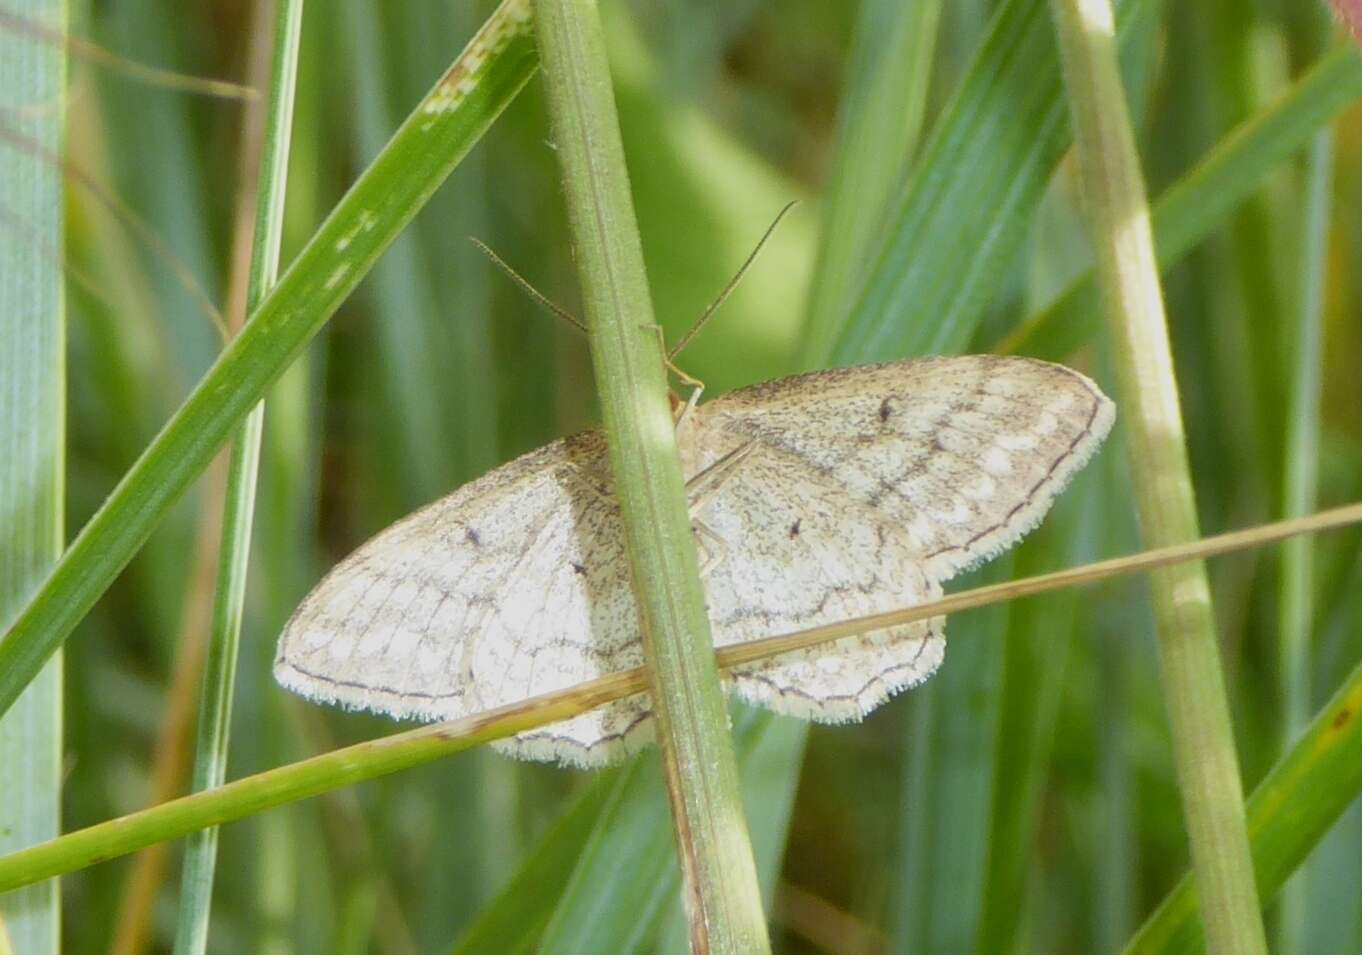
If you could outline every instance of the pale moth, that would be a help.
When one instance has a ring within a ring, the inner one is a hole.
[[[696,406],[677,425],[676,436],[689,488],[714,640],[717,647],[919,603],[941,596],[943,582],[1005,549],[1038,523],[1061,488],[1090,458],[1112,426],[1114,407],[1091,380],[1063,366],[1022,358],[968,356],[903,361],[808,374],[756,385]],[[332,570],[303,601],[281,635],[274,672],[284,686],[316,700],[425,720],[456,718],[643,664],[638,621],[602,434],[593,431],[566,438],[505,464],[383,531]],[[934,618],[743,666],[726,675],[735,695],[776,711],[830,723],[860,719],[894,693],[925,680],[943,661],[943,618]],[[619,760],[652,739],[647,695],[638,695],[492,745],[518,757],[595,767]]]

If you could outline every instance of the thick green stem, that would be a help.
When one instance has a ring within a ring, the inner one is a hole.
[[[1197,539],[1199,531],[1145,190],[1117,64],[1114,18],[1109,0],[1051,0],[1073,119],[1077,158],[1115,350],[1138,508],[1147,545],[1158,546]],[[1152,582],[1163,678],[1191,852],[1202,898],[1202,915],[1210,951],[1217,953],[1267,952],[1247,835],[1239,771],[1217,646],[1214,616],[1203,562],[1190,562],[1154,572]]]
[[[594,0],[535,0],[536,25],[547,98],[564,184],[612,467],[637,597],[655,721],[677,838],[693,950],[742,953],[770,950],[743,810],[725,703],[714,658],[667,393],[664,360],[655,329],[599,16]]]

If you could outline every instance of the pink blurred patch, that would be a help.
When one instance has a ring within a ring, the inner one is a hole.
[[[1357,40],[1362,44],[1362,0],[1332,0],[1333,6],[1339,18],[1348,28]]]

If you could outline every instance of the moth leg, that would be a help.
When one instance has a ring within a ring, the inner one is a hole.
[[[696,406],[705,387],[704,382],[688,374],[671,360],[665,337],[665,331],[660,324],[648,324],[640,326],[643,330],[652,330],[657,336],[664,366],[676,375],[682,384],[692,389],[686,401],[675,413],[674,427],[678,427]]]
[[[694,517],[736,472],[746,458],[755,450],[757,443],[756,438],[746,442],[723,456],[687,481],[686,486],[690,514]]]
[[[675,414],[674,429],[679,429],[686,418],[695,408],[704,389],[704,384],[693,379],[696,383],[686,401]],[[673,370],[680,372],[673,365]]]
[[[702,555],[699,571],[700,576],[703,580],[712,570],[721,565],[728,558],[729,548],[725,540],[700,520],[693,519],[692,526],[696,539],[696,544]],[[705,543],[706,539],[716,547],[713,551]]]

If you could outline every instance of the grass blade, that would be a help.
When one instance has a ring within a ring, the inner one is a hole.
[[[717,672],[667,394],[664,354],[649,327],[654,321],[599,15],[594,4],[583,0],[535,0],[536,30],[545,67],[545,91],[562,170],[611,465],[638,606],[657,737],[672,810],[693,947],[701,951],[758,952],[770,949],[743,811],[726,707]]]
[[[1180,261],[1205,238],[1286,159],[1307,144],[1317,131],[1362,95],[1362,56],[1351,46],[1341,46],[1325,56],[1273,104],[1223,138],[1197,166],[1160,196],[1151,213],[1159,266],[1165,270]],[[1023,354],[1060,361],[1091,339],[1100,326],[1100,300],[1094,272],[1089,271],[1049,304],[1030,315],[995,348],[998,352]]]
[[[1155,546],[1192,541],[1200,536],[1167,328],[1141,171],[1116,60],[1114,17],[1108,0],[1051,0],[1074,122],[1079,171],[1114,342],[1123,408],[1127,418],[1136,498],[1146,541]],[[1203,915],[1212,952],[1267,952],[1252,872],[1252,861],[1245,826],[1240,777],[1204,562],[1191,562],[1154,573],[1152,581],[1163,677],[1191,851],[1207,902]]]
[[[1313,510],[1317,505],[1322,377],[1323,307],[1331,201],[1333,136],[1328,131],[1318,134],[1309,151],[1304,189],[1295,325],[1291,330],[1288,403],[1285,420],[1282,517],[1293,517]],[[1312,708],[1311,683],[1314,581],[1312,540],[1299,538],[1285,545],[1280,560],[1279,649],[1284,722],[1282,735],[1284,748],[1307,726]],[[1304,874],[1287,887],[1283,902],[1278,942],[1281,952],[1299,952],[1306,931],[1307,883]]]
[[[227,480],[216,594],[202,689],[192,789],[197,792],[220,786],[225,779],[233,692],[235,685],[265,407],[262,402],[252,409],[233,443]],[[260,162],[246,312],[253,311],[276,281],[283,230],[284,202],[303,5],[301,0],[285,0],[277,5],[270,35],[273,45],[270,88]],[[175,946],[177,955],[206,951],[219,830],[211,828],[196,832],[188,841],[183,867]],[[262,3],[260,21],[271,5]]]
[[[609,701],[646,690],[645,670],[640,667],[446,723],[435,724],[356,744],[225,784],[215,790],[199,793],[68,834],[43,844],[0,857],[0,893],[196,831],[420,765],[531,729],[570,718]],[[1362,522],[1362,504],[1326,511],[1302,521],[1285,522],[1222,535],[1189,545],[1178,545],[995,586],[976,588],[893,612],[721,648],[716,654],[720,666],[731,667],[869,631],[1010,600],[1113,576],[1180,564],[1204,555],[1220,554],[1293,536]]]
[[[602,814],[564,892],[542,944],[544,952],[611,951],[687,951],[687,928],[679,901],[677,869],[667,825],[663,782],[655,764],[636,762],[620,792]],[[734,718],[734,743],[739,762],[744,804],[749,818],[765,903],[769,906],[774,891],[793,792],[788,780],[791,761],[796,765],[805,727],[800,721],[777,718],[762,711],[740,706]],[[634,875],[626,887],[612,875],[622,869]]]
[[[810,293],[803,348],[806,363],[813,367],[825,359],[844,321],[885,225],[885,211],[910,165],[922,127],[941,4],[938,0],[873,0],[861,6],[839,113],[839,142],[827,188],[817,264]]]
[[[450,335],[450,329],[433,327],[437,320],[432,276],[438,271],[426,258],[416,227],[396,239],[360,295],[371,294],[379,320],[374,324],[378,392],[386,405],[390,426],[382,432],[391,438],[382,451],[387,460],[403,460],[404,467],[376,469],[378,479],[398,486],[387,489],[389,499],[429,501],[450,487],[450,452],[454,445],[442,396],[439,383],[446,375],[436,334]],[[346,41],[347,59],[356,65],[354,138],[356,158],[363,163],[380,150],[394,123],[389,105],[393,71],[381,53],[386,47],[380,6],[369,3],[348,1],[337,6],[339,25]]]
[[[584,845],[538,948],[545,955],[567,955],[586,951],[639,952],[654,950],[659,926],[671,900],[678,897],[679,879],[666,805],[666,789],[660,765],[646,759],[635,760],[629,776],[614,790]],[[625,885],[618,884],[611,874],[624,870],[632,874]],[[735,726],[735,749],[741,752],[741,742]]]
[[[537,63],[530,40],[526,0],[506,0],[450,71],[414,111],[325,222],[282,279],[62,557],[53,572],[0,643],[0,713],[4,713],[145,540],[159,518],[206,465],[220,445],[315,334],[420,207],[532,75]]]
[[[1011,606],[1001,605],[979,613],[956,616],[951,622],[951,662],[912,697],[910,722],[903,744],[906,751],[900,829],[904,836],[894,917],[896,949],[904,951],[970,951],[980,916],[989,855],[990,813],[995,797],[993,772],[998,756],[1003,655],[997,650],[1008,629]],[[971,579],[983,584],[1008,580],[1015,558],[1001,557]]]
[[[891,221],[883,244],[831,353],[835,364],[895,356],[959,352],[968,343],[982,310],[995,295],[1028,230],[1035,209],[1069,139],[1054,42],[1045,4],[1036,0],[1011,0],[1001,5],[966,78],[934,130]],[[1147,15],[1156,7],[1152,0],[1128,0],[1120,6],[1122,36],[1136,17]]]
[[[11,228],[0,230],[0,455],[0,599],[0,622],[11,622],[59,555],[64,539],[66,356],[65,304],[63,290],[63,183],[61,170],[41,155],[14,153],[0,163],[0,211],[27,226],[23,233]],[[44,667],[11,710],[0,718],[0,854],[51,839],[59,830],[62,771],[62,660],[57,656]],[[66,110],[64,50],[23,33],[0,32],[0,113],[51,155],[59,153]],[[0,897],[0,948],[39,955],[61,951],[59,882],[54,879]],[[62,0],[30,0],[18,10],[46,27],[58,27],[67,16]]]
[[[1283,759],[1256,788],[1247,802],[1248,827],[1253,848],[1254,871],[1260,899],[1269,900],[1362,790],[1362,664],[1353,670]],[[1199,890],[1195,878],[1188,873],[1179,882],[1124,949],[1130,954],[1185,952],[1200,949],[1203,940],[1199,920]]]
[[[1002,685],[999,691],[996,758],[992,767],[992,799],[979,914],[974,932],[973,948],[978,954],[1013,949],[1027,895],[1027,877],[1034,863],[1034,844],[1055,733],[1058,705],[1077,631],[1074,624],[1080,597],[1071,592],[1050,595],[1045,601],[1020,602],[1012,607],[1006,633],[1002,636]],[[1090,476],[1083,475],[1028,544],[1018,550],[1015,564],[1019,576],[1042,571],[1054,554],[1065,554],[1064,564],[1080,564],[1093,557],[1094,541],[1082,528],[1099,526],[1096,488]]]
[[[566,886],[600,818],[634,776],[642,771],[644,762],[636,760],[619,773],[609,772],[601,775],[558,819],[530,853],[527,859],[500,893],[483,909],[450,950],[450,955],[512,954],[535,950],[562,897],[561,888]]]

